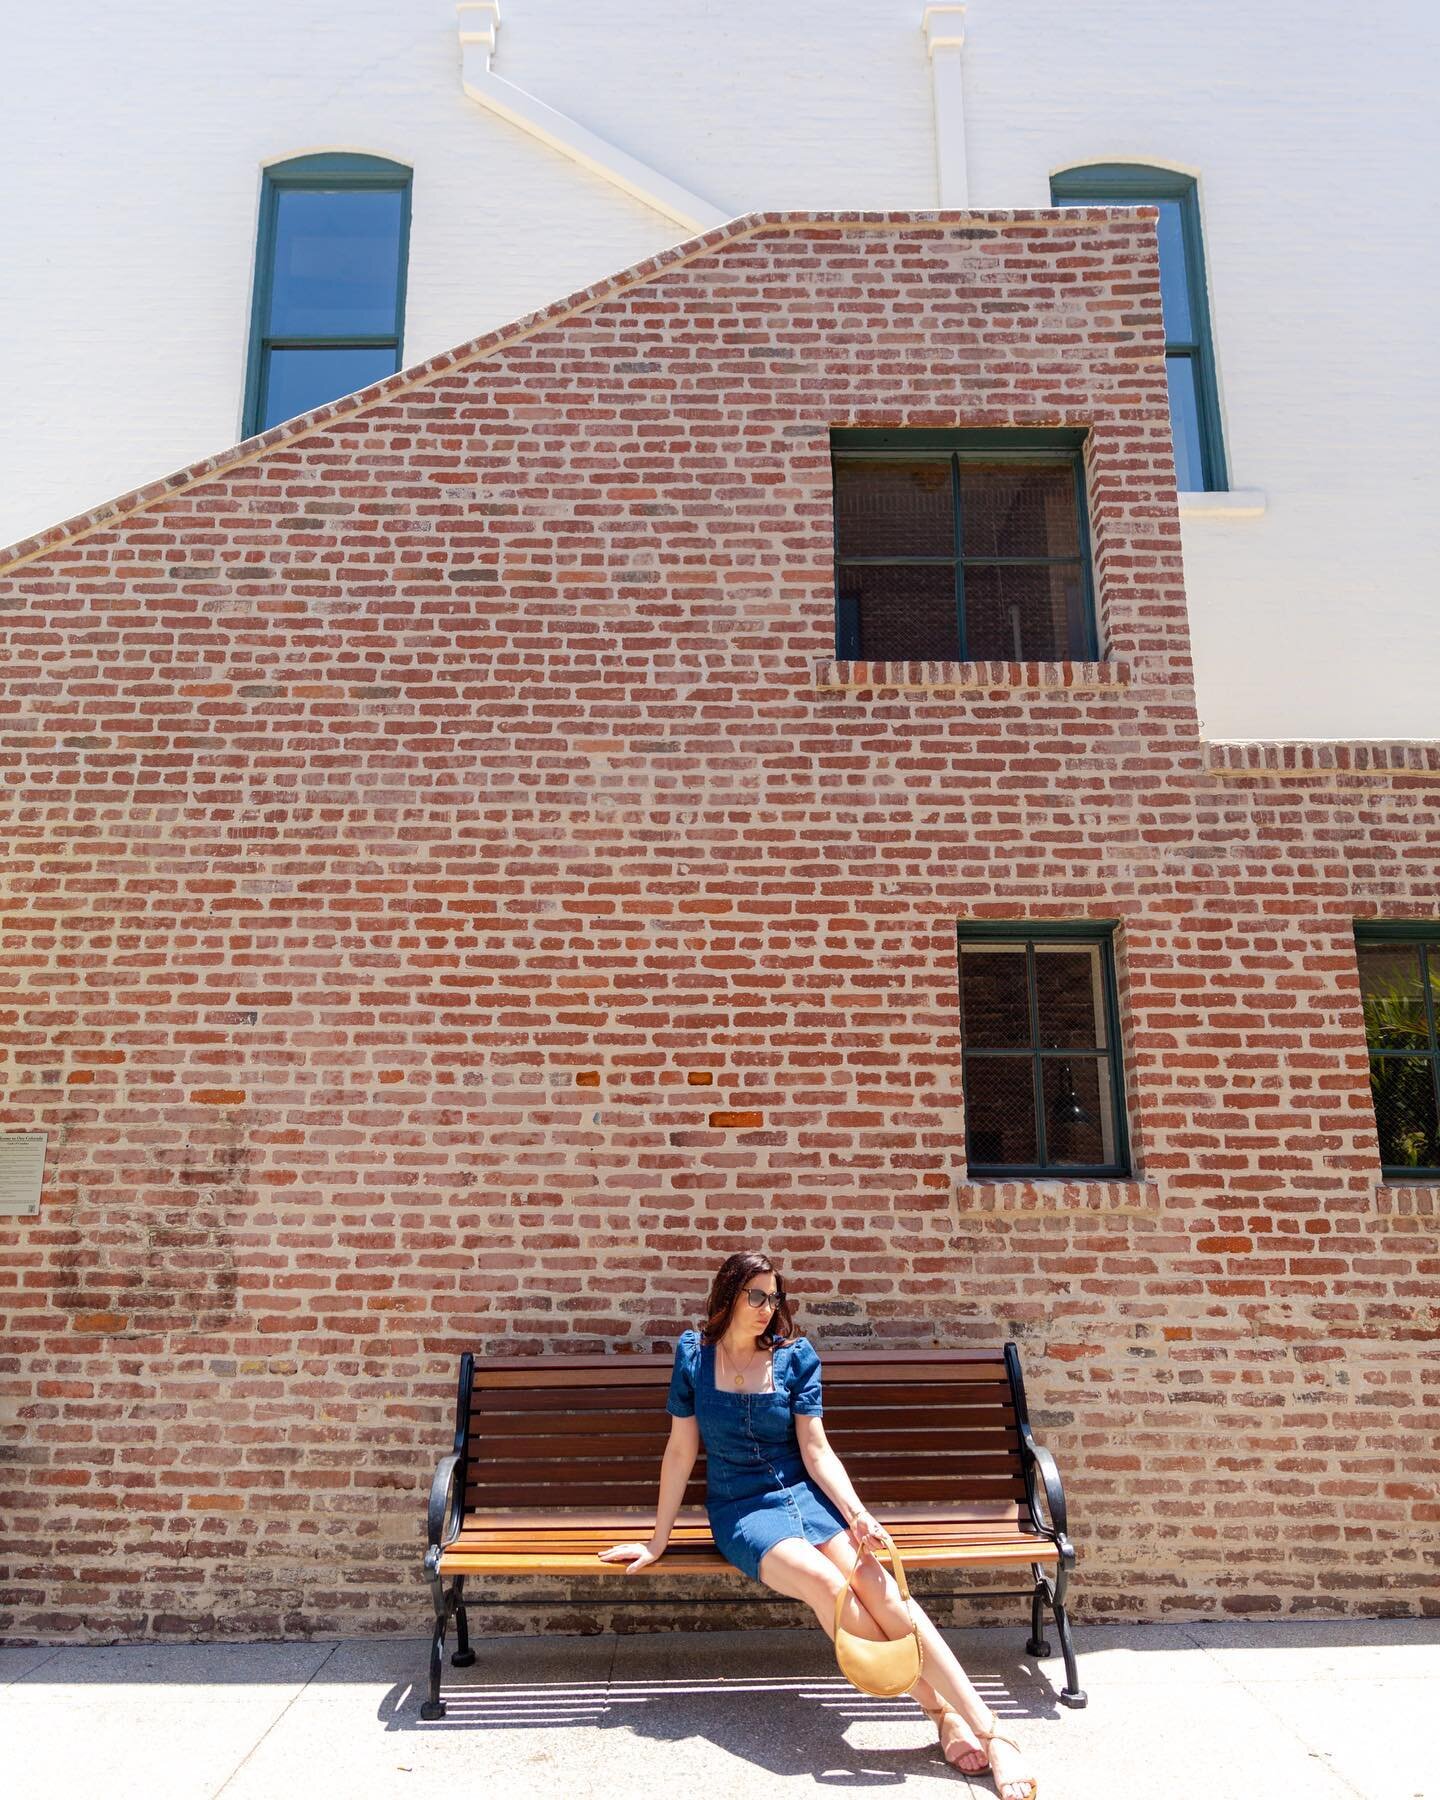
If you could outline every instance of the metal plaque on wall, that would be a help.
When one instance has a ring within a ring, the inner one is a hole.
[[[47,1134],[43,1132],[21,1132],[17,1133],[0,1133],[0,1217],[33,1217],[39,1214]]]

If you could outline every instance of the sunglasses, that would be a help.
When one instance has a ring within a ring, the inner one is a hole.
[[[779,1305],[782,1298],[780,1291],[770,1292],[757,1288],[751,1288],[745,1291],[745,1299],[749,1305],[757,1310],[768,1307],[773,1309]]]

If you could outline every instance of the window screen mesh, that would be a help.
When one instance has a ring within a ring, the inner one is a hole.
[[[858,608],[858,656],[870,660],[956,660],[959,655],[958,619],[953,568],[946,566],[882,565],[849,565],[841,569],[841,598]]]
[[[1388,1166],[1420,1168],[1440,1168],[1440,1135],[1437,1131],[1437,1113],[1434,1058],[1389,1056],[1370,1058],[1370,1077],[1382,1163]]]
[[[1028,1047],[1032,1043],[1027,986],[1027,958],[1024,946],[976,945],[963,945],[961,959],[962,1028],[967,1049]]]
[[[959,475],[965,558],[1003,557],[1076,558],[1080,555],[1073,469],[1068,466],[1027,467],[1010,464],[984,464],[965,461],[960,464]]]
[[[1045,1113],[1047,1163],[1059,1166],[1102,1166],[1114,1160],[1109,1123],[1111,1116],[1108,1061],[1078,1056],[1071,1058],[1045,1058],[1041,1063]]]
[[[1358,946],[1358,963],[1367,1042],[1371,1049],[1431,1049],[1423,984],[1422,946],[1415,941]],[[1432,947],[1430,959],[1432,966],[1440,961],[1440,944]]]
[[[968,654],[974,659],[1035,661],[1085,657],[1085,644],[1082,587],[1078,566],[994,565],[965,564],[964,591]]]
[[[1382,1164],[1390,1168],[1440,1169],[1440,1130],[1437,1126],[1437,1083],[1440,1079],[1440,1048],[1435,1025],[1440,1016],[1440,942],[1401,941],[1357,944],[1357,957],[1367,1042],[1370,1052],[1370,1083]]]
[[[1093,945],[1076,946],[1036,943],[1035,976],[1041,1047],[1101,1048],[1106,1044],[1104,996],[1100,947]]]
[[[949,458],[909,461],[844,457],[835,464],[836,543],[840,557],[954,557],[955,549],[952,474]]]
[[[967,1058],[965,1074],[967,1139],[971,1166],[1034,1165],[1039,1154],[1035,1120],[1032,1059],[1025,1057],[988,1057],[981,1055]]]

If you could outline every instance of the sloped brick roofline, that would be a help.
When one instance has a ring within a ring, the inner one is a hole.
[[[466,343],[277,426],[0,550],[0,573],[69,544],[93,530],[113,524],[167,498],[361,412],[446,372],[502,350],[549,326],[646,281],[671,268],[765,230],[831,226],[860,230],[906,225],[1054,223],[1058,214],[1052,209],[1012,209],[985,212],[932,209],[891,211],[753,212],[683,242]],[[1065,216],[1149,216],[1149,208],[1065,208]]]

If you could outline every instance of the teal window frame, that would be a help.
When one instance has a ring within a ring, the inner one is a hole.
[[[1185,356],[1194,366],[1203,491],[1227,491],[1229,484],[1219,401],[1197,183],[1191,176],[1151,165],[1110,163],[1070,168],[1053,174],[1049,183],[1053,205],[1139,205],[1165,200],[1179,203],[1184,245],[1191,334],[1187,339],[1170,339],[1167,326],[1166,358]]]
[[[403,343],[410,230],[412,170],[403,164],[373,156],[350,153],[325,153],[290,159],[265,169],[260,203],[243,410],[243,435],[248,438],[262,431],[269,352],[274,349],[394,348],[394,372],[400,368]],[[400,190],[401,202],[394,332],[385,334],[346,335],[269,336],[265,329],[271,307],[279,195],[287,189],[338,189]]]
[[[860,650],[860,623],[857,605],[841,596],[841,562],[954,566],[959,661],[970,660],[966,625],[964,524],[959,494],[958,471],[961,460],[1061,465],[1072,469],[1076,504],[1078,557],[1002,559],[1038,566],[1047,562],[1079,562],[1085,637],[1081,660],[1098,661],[1099,651],[1084,455],[1087,431],[1075,428],[955,429],[918,428],[906,430],[834,428],[830,434],[833,494],[835,464],[847,456],[950,462],[952,473],[952,496],[955,542],[950,556],[888,556],[872,558],[841,558],[837,506],[832,536],[835,577],[836,660],[857,661]],[[991,564],[1001,559],[981,558]]]
[[[1118,923],[1112,920],[1035,921],[1023,920],[961,920],[957,926],[957,992],[961,1022],[961,1085],[965,1100],[967,1171],[973,1177],[986,1180],[1016,1178],[1050,1180],[1126,1179],[1132,1174],[1114,946]],[[1085,1055],[1108,1055],[1113,1110],[1114,1161],[1104,1164],[1053,1163],[1046,1154],[1043,1062]],[[1107,1044],[1090,1050],[1079,1047],[1041,1048],[1034,962],[1035,943],[1076,942],[1099,947]],[[967,1073],[970,1057],[1010,1056],[1020,1065],[1028,1061],[1040,1160],[1032,1164],[977,1163],[972,1155]],[[1032,1043],[1028,1049],[966,1044],[964,1031],[962,955],[966,943],[999,943],[1025,944],[1027,960],[1027,999]]]
[[[1366,920],[1353,923],[1357,960],[1361,946],[1415,943],[1420,960],[1421,992],[1425,1007],[1428,1049],[1404,1048],[1389,1050],[1372,1047],[1368,1028],[1366,1035],[1367,1064],[1389,1057],[1430,1060],[1437,1110],[1440,1114],[1440,1008],[1430,970],[1440,970],[1440,919],[1411,921]],[[1382,1146],[1382,1178],[1396,1184],[1440,1182],[1440,1166],[1384,1163]]]

